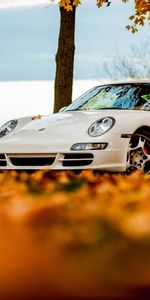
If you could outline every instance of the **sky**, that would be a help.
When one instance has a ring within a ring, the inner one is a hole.
[[[59,11],[58,6],[53,4],[46,0],[0,0],[0,38],[1,42],[0,53],[0,81],[33,80],[54,80],[55,76],[55,55],[57,51],[57,47],[59,28]],[[74,79],[100,79],[103,75],[102,70],[104,73],[103,66],[104,62],[109,62],[118,50],[123,54],[128,54],[131,44],[138,44],[145,40],[150,40],[150,29],[147,25],[134,35],[127,31],[125,27],[129,22],[128,18],[132,14],[134,1],[131,0],[129,4],[124,4],[119,0],[114,0],[112,5],[108,8],[98,9],[95,4],[97,0],[83,0],[81,6],[77,9],[76,20],[75,56]]]

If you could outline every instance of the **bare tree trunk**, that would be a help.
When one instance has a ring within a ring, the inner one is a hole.
[[[55,89],[55,97],[54,112],[58,112],[62,107],[69,105],[72,101],[72,97],[73,75],[74,60],[75,42],[75,16],[76,8],[74,7],[72,11],[67,12],[62,6],[60,9],[60,15],[61,19],[60,24],[60,30],[59,35],[58,48],[56,56],[56,66]]]

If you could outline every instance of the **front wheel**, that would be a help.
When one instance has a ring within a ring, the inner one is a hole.
[[[130,173],[136,170],[140,170],[144,171],[145,174],[150,174],[150,139],[145,133],[143,134],[134,134],[132,138],[131,139],[128,150],[127,159],[127,169],[126,167],[127,173]]]

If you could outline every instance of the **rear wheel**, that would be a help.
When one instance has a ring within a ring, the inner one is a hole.
[[[143,170],[145,174],[150,174],[150,135],[146,132],[141,132],[143,133],[138,133],[134,134],[130,141],[127,157],[127,173],[130,173],[136,170]]]

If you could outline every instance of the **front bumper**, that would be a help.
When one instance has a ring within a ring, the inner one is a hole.
[[[73,151],[70,150],[72,144],[56,146],[47,144],[40,144],[36,143],[32,144],[16,145],[8,143],[1,143],[0,148],[0,169],[13,169],[34,169],[51,169],[55,170],[82,169],[97,169],[107,171],[125,171],[126,167],[127,150],[129,142],[129,138],[125,139],[121,138],[121,134],[114,135],[107,135],[107,138],[103,136],[91,141],[94,143],[98,143],[107,142],[109,146],[104,150]],[[76,143],[89,142],[89,141],[76,141]]]

